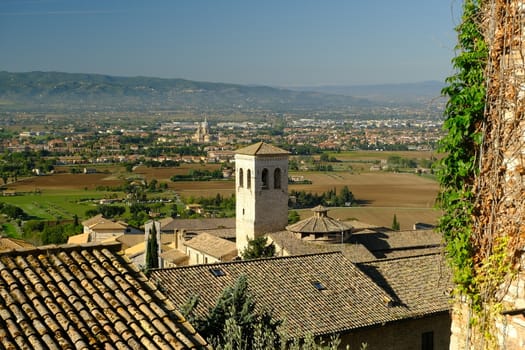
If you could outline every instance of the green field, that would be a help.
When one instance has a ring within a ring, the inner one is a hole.
[[[42,194],[28,193],[10,197],[0,197],[0,202],[11,204],[19,207],[34,219],[46,220],[65,219],[70,219],[77,215],[80,219],[85,218],[85,212],[90,209],[95,208],[95,204],[89,199],[101,199],[107,197],[110,193],[101,191],[65,190],[45,190],[40,193]]]

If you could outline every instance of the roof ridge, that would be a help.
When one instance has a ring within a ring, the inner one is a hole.
[[[428,256],[439,255],[444,255],[443,252],[429,252],[431,253],[426,253],[415,255],[407,256],[403,256],[387,258],[376,259],[374,260],[363,261],[356,263],[357,265],[361,264],[365,264],[381,262],[385,262],[399,260],[404,260]]]
[[[296,260],[300,258],[316,256],[331,255],[341,255],[344,259],[349,261],[350,263],[355,264],[345,257],[341,251],[324,251],[326,252],[307,253],[307,254],[284,256],[278,256],[246,260],[240,260],[225,262],[221,262],[205,264],[204,265],[209,266],[209,268],[213,268],[215,266],[220,266],[229,265],[253,263],[257,262],[273,260]],[[173,267],[152,269],[155,270],[166,270],[179,269],[183,270],[203,266],[202,264],[197,265],[179,266]]]
[[[260,141],[257,146],[256,149],[255,153],[257,153],[261,148],[264,144],[264,142],[262,141]]]

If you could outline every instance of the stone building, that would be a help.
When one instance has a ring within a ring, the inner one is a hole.
[[[207,117],[203,122],[199,123],[196,130],[194,135],[193,136],[193,140],[197,143],[206,143],[211,141],[211,137],[209,124],[207,121]]]
[[[161,288],[175,305],[184,305],[192,295],[200,295],[195,313],[201,316],[207,313],[221,294],[225,287],[233,285],[238,277],[246,274],[249,289],[259,310],[272,310],[275,318],[285,320],[282,330],[287,336],[302,338],[308,333],[326,340],[333,336],[339,336],[342,348],[359,349],[364,342],[371,349],[395,350],[399,349],[428,350],[444,350],[448,348],[450,336],[449,293],[451,288],[450,273],[445,267],[442,254],[431,254],[353,264],[340,252],[304,255],[162,269],[152,271],[151,280]]]
[[[236,200],[236,242],[238,251],[242,252],[246,247],[248,241],[270,232],[280,231],[284,229],[288,221],[288,160],[289,152],[263,142],[259,142],[236,151],[235,157],[236,171],[236,182],[235,186]]]

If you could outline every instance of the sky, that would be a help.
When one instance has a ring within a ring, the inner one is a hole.
[[[290,87],[301,86],[383,84],[419,82],[433,80],[442,81],[453,72],[451,62],[457,40],[454,27],[459,23],[461,0],[148,0],[0,0],[0,70],[13,72],[52,71],[79,73],[95,73],[119,76],[145,76],[167,78],[182,78],[191,80]]]

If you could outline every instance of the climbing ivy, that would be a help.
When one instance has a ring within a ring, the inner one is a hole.
[[[440,184],[440,191],[436,204],[444,212],[438,224],[438,229],[445,238],[447,254],[453,268],[454,278],[459,292],[474,296],[478,294],[474,282],[474,251],[472,241],[472,217],[474,209],[474,199],[473,186],[478,167],[482,137],[481,127],[483,122],[486,97],[485,74],[488,52],[481,28],[481,9],[483,0],[464,0],[462,22],[455,28],[458,34],[457,55],[452,61],[456,73],[445,80],[448,85],[441,91],[448,99],[445,114],[444,129],[448,132],[440,142],[439,151],[446,155],[439,163],[437,171]]]

